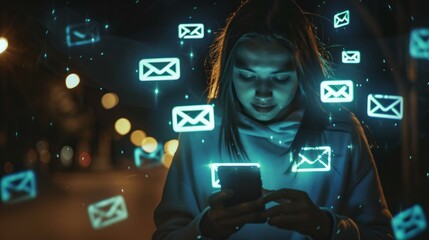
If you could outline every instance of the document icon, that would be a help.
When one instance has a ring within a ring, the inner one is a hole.
[[[141,167],[142,165],[142,159],[145,160],[150,160],[154,161],[161,162],[164,154],[164,150],[163,146],[164,145],[159,143],[156,150],[150,153],[149,153],[145,151],[140,147],[136,147],[134,154],[135,166],[137,167]]]
[[[409,48],[410,56],[414,57],[415,58],[422,58],[426,59],[429,58],[429,28],[418,28],[420,29],[415,29],[411,31],[410,38],[410,43]]]
[[[327,81],[323,81],[321,82],[320,91],[321,101],[324,102],[352,102],[354,97],[353,82],[350,80],[331,80]]]
[[[210,163],[211,173],[211,179],[212,187],[215,188],[221,188],[220,182],[218,174],[218,167],[221,166],[255,166],[259,168],[261,164],[257,163],[212,163],[211,165]]]
[[[374,94],[369,94],[367,100],[367,112],[368,116],[372,117],[392,119],[402,119],[403,115],[403,96],[388,95]]]
[[[4,176],[1,181],[1,189],[2,201],[6,203],[14,203],[32,199],[36,197],[37,194],[36,189],[36,181],[34,172],[31,170],[26,170],[28,171],[19,172],[7,175]]]
[[[122,195],[119,195],[114,197],[106,199],[88,206],[88,212],[93,229],[98,229],[106,227],[113,224],[127,219],[128,214],[124,199]]]
[[[322,146],[318,147],[305,147],[301,148],[301,150],[298,154],[298,160],[294,162],[291,155],[291,161],[293,161],[292,171],[293,172],[313,172],[330,171],[331,167],[331,146]]]
[[[204,37],[204,25],[199,23],[192,23],[190,24],[179,24],[178,27],[178,37],[181,39],[200,39]]]
[[[142,59],[139,63],[139,79],[142,81],[171,80],[176,80],[180,78],[180,60],[177,58],[154,58],[150,59]]]
[[[361,56],[360,51],[342,51],[342,62],[345,63],[357,64],[360,63],[361,59]]]
[[[193,105],[191,106],[182,106],[174,107],[172,111],[173,127],[174,132],[181,132],[204,131],[209,131],[214,129],[214,111],[212,105]]]
[[[347,11],[340,12],[334,15],[334,28],[337,28],[348,25],[350,22],[350,14],[349,10],[345,10]]]
[[[76,46],[93,43],[100,41],[100,36],[98,26],[99,25],[95,22],[87,22],[85,23],[68,26],[66,28],[66,40],[67,44],[69,47]]]
[[[392,218],[391,223],[395,237],[395,239],[402,240],[410,239],[423,232],[427,228],[427,224],[422,207],[419,205],[414,205],[414,206],[401,212]]]

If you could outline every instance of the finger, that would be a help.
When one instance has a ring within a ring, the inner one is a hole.
[[[255,212],[261,213],[262,211],[260,207],[257,203],[256,201],[249,201],[251,202],[247,202],[239,204],[229,207],[221,209],[218,209],[217,212],[218,212],[217,219],[225,219],[232,218]]]
[[[213,209],[223,208],[223,202],[227,199],[233,196],[233,191],[231,190],[222,190],[209,196],[208,202],[210,207]]]
[[[302,208],[297,204],[279,204],[281,205],[277,205],[266,210],[262,213],[262,216],[266,218],[269,218],[281,215],[292,215],[300,212],[300,208]]]
[[[292,189],[282,189],[280,190],[271,192],[263,196],[257,200],[259,205],[263,205],[268,202],[272,201],[283,202],[288,200],[291,201],[297,201],[302,200],[302,199],[307,197],[307,193],[298,190]]]
[[[273,190],[262,189],[263,193],[263,195],[265,195],[271,192],[273,192]]]
[[[219,221],[220,224],[224,226],[242,226],[248,223],[254,222],[258,222],[261,223],[266,221],[266,218],[262,216],[262,213],[260,212],[252,212],[248,213],[237,216],[231,218],[227,218]]]
[[[267,221],[268,224],[274,226],[283,228],[294,229],[301,227],[306,224],[305,220],[306,220],[305,216],[304,216],[300,214],[292,214],[290,215],[280,215],[269,218]]]

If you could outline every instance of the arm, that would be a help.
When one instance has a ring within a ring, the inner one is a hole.
[[[352,139],[351,156],[352,160],[351,165],[351,169],[349,175],[349,183],[346,187],[347,191],[344,197],[344,204],[341,209],[346,212],[347,216],[333,212],[329,209],[324,209],[331,213],[333,222],[332,239],[394,239],[390,225],[390,221],[392,217],[387,207],[387,205],[380,182],[376,166],[367,141],[360,125],[357,121],[358,128]]]
[[[205,211],[198,208],[199,205],[190,184],[193,175],[190,160],[191,155],[187,149],[189,142],[188,138],[182,135],[180,139],[179,147],[176,153],[168,174],[164,187],[163,194],[161,201],[157,207],[154,216],[157,229],[153,235],[154,240],[162,240],[172,239],[176,240],[181,239],[196,239],[200,234],[199,227],[199,223]]]

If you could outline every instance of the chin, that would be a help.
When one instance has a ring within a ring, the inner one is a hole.
[[[274,119],[273,117],[269,116],[270,117],[266,116],[261,116],[257,117],[253,117],[257,120],[263,122],[268,122]]]

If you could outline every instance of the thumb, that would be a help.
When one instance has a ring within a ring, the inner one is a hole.
[[[232,190],[226,189],[228,190],[222,190],[213,194],[209,196],[208,202],[211,208],[214,209],[219,208],[223,208],[224,206],[223,202],[227,199],[231,198],[233,196],[234,192]]]

